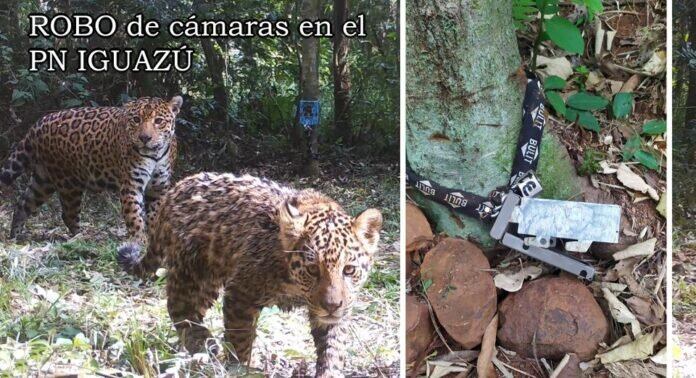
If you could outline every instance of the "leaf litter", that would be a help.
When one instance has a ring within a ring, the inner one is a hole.
[[[488,344],[474,348],[473,352],[479,352],[478,375],[484,374],[490,361],[498,376],[515,377],[563,376],[562,371],[574,367],[586,375],[641,376],[664,376],[666,357],[666,247],[665,194],[667,185],[665,168],[666,150],[664,122],[666,106],[665,59],[666,5],[665,1],[604,3],[604,13],[597,15],[593,24],[584,26],[585,36],[592,35],[587,44],[592,49],[585,56],[569,55],[552,45],[544,44],[537,58],[541,76],[549,81],[554,95],[547,132],[556,134],[565,146],[577,168],[586,167],[584,194],[587,201],[619,204],[622,208],[621,243],[602,247],[580,257],[598,268],[596,279],[589,287],[611,322],[611,335],[592,360],[581,363],[567,355],[554,361],[546,359],[524,359],[496,344],[492,354]],[[539,277],[548,275],[548,266],[538,273],[533,261],[518,254],[492,260],[491,268],[496,288],[513,293]],[[574,95],[571,105],[590,109],[598,127],[592,126],[593,131],[581,127],[557,112],[566,108],[557,101],[568,101]],[[442,342],[435,342],[428,350],[427,362],[447,353]],[[528,58],[533,38],[519,31],[523,58]],[[429,371],[416,363],[409,366],[413,375],[428,375]],[[409,287],[416,293],[422,289],[419,281],[412,280]],[[573,11],[580,7],[565,3],[561,9]],[[415,257],[414,272],[410,277],[417,276],[419,258]],[[457,345],[445,335],[446,341],[457,353]],[[435,234],[432,244],[436,245],[444,236]],[[426,245],[419,253],[425,253],[433,245]],[[471,369],[458,375],[471,376]],[[576,96],[584,91],[592,96]],[[601,156],[592,163],[590,156]],[[608,100],[601,104],[597,96]]]

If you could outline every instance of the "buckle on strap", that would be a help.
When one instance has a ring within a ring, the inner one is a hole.
[[[535,197],[540,194],[544,190],[538,178],[535,174],[534,171],[530,170],[523,175],[519,177],[511,183],[510,190],[521,197],[525,198],[530,197]]]

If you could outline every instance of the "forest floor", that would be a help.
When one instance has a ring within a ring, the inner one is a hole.
[[[673,268],[673,312],[675,340],[676,346],[674,371],[681,377],[696,377],[696,235],[692,232],[684,232],[675,227],[674,237]]]
[[[608,324],[608,335],[587,361],[581,362],[565,353],[584,340],[562,341],[572,325],[564,323],[564,316],[555,314],[537,325],[533,321],[512,323],[517,325],[516,336],[544,332],[544,340],[557,340],[559,350],[573,362],[535,358],[521,358],[527,344],[512,352],[500,345],[502,327],[497,330],[497,344],[495,327],[485,328],[483,346],[465,350],[448,335],[438,334],[431,343],[423,343],[415,373],[426,376],[437,370],[469,375],[494,363],[498,377],[595,376],[657,377],[666,375],[666,363],[670,356],[667,350],[667,242],[665,213],[666,195],[666,140],[663,122],[659,132],[646,132],[646,125],[664,121],[666,112],[665,58],[666,54],[666,5],[665,1],[629,2],[604,2],[604,12],[595,16],[595,22],[583,25],[586,51],[582,56],[569,55],[552,44],[544,43],[539,55],[549,59],[536,70],[544,77],[559,76],[558,94],[564,102],[563,112],[550,106],[545,138],[556,137],[565,147],[579,177],[582,196],[562,199],[621,205],[622,215],[619,243],[611,245],[594,245],[589,253],[574,255],[596,269],[595,280],[587,286],[605,319],[592,319],[594,324]],[[502,250],[489,261],[497,288],[498,314],[503,300],[523,292],[530,284],[518,282],[531,277],[530,281],[556,276],[555,270],[517,253]],[[583,127],[569,116],[570,98],[580,92],[604,98],[608,105],[592,112],[597,121],[596,127]],[[517,33],[523,60],[529,63],[536,32],[534,25]],[[418,281],[418,271],[414,266],[414,293],[419,293],[434,285],[437,278]],[[585,14],[573,4],[565,3],[560,13],[574,21]],[[628,96],[632,100],[624,116],[616,116],[617,98]],[[433,250],[427,245],[413,258],[418,264],[422,255],[426,256]],[[563,310],[573,314],[588,314],[587,308],[579,307]],[[516,301],[515,308],[534,309],[535,301],[522,304]],[[603,37],[611,31],[613,44],[610,48]],[[632,179],[650,190],[638,191]],[[692,298],[696,309],[696,290],[691,289]],[[621,256],[620,251],[631,251],[630,257]],[[509,285],[510,280],[521,285]],[[417,325],[430,322],[428,318]]]
[[[46,373],[74,373],[105,376],[156,375],[177,370],[180,376],[199,376],[241,374],[232,364],[207,355],[189,356],[178,352],[176,334],[167,313],[163,282],[144,283],[121,272],[115,261],[116,246],[124,239],[125,229],[115,196],[104,194],[90,194],[85,199],[81,218],[82,232],[70,239],[61,220],[58,201],[55,197],[27,222],[24,242],[6,240],[14,198],[10,196],[0,197],[0,374],[39,375]],[[381,209],[385,220],[380,249],[372,272],[355,308],[346,366],[347,376],[399,376],[399,164],[386,164],[337,156],[322,161],[323,177],[313,180],[298,178],[291,166],[292,157],[270,161],[255,155],[248,166],[233,172],[260,175],[300,188],[313,187],[334,198],[353,215],[369,206]],[[305,311],[282,312],[276,308],[265,308],[258,322],[258,335],[254,345],[251,376],[313,376],[315,355]],[[221,302],[208,312],[205,322],[217,338],[222,339]],[[192,166],[178,168],[177,176],[182,177],[197,171]]]

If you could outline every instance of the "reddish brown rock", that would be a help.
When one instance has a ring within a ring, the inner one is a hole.
[[[557,376],[557,378],[582,378],[583,374],[579,364],[581,362],[576,354],[570,354],[569,359],[564,367]]]
[[[421,278],[427,295],[439,322],[451,337],[465,349],[471,349],[480,344],[486,327],[493,317],[496,311],[497,303],[496,291],[492,277],[488,271],[490,267],[488,261],[481,250],[474,244],[465,240],[452,238],[447,238],[440,242],[426,254],[420,270]]]
[[[536,353],[538,358],[561,359],[568,353],[575,353],[581,361],[591,360],[596,353],[599,345],[608,335],[608,323],[600,307],[587,287],[579,279],[568,277],[545,277],[525,284],[519,292],[510,294],[500,305],[500,328],[498,334],[498,340],[501,346],[515,351],[525,357],[534,357],[532,345],[536,333]]]
[[[407,363],[415,362],[418,357],[423,355],[433,339],[435,332],[430,316],[427,303],[426,303],[414,295],[406,295],[406,359]]]
[[[425,247],[433,238],[433,234],[430,225],[421,210],[415,205],[407,201],[406,208],[406,251],[409,252]]]

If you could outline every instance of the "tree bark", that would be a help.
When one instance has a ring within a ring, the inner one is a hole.
[[[448,187],[457,188],[485,196],[493,189],[506,183],[509,177],[521,125],[522,103],[526,81],[523,73],[511,13],[511,1],[445,0],[413,0],[406,3],[407,23],[407,119],[406,144],[407,158],[416,172]],[[537,173],[543,185],[545,197],[568,199],[580,193],[580,184],[566,151],[550,133],[546,133],[542,144],[540,161]],[[411,195],[423,208],[438,231],[451,235],[476,239],[485,247],[493,246],[493,242],[488,235],[488,227],[479,221],[452,213],[448,208],[425,199],[416,192]]]
[[[352,128],[350,116],[350,93],[351,89],[350,72],[348,61],[348,55],[351,41],[342,34],[342,26],[346,21],[349,7],[348,0],[334,0],[333,10],[334,14],[333,61],[334,101],[334,127],[337,135],[342,139],[344,143],[352,144]]]
[[[213,40],[208,38],[202,38],[201,43],[202,49],[206,60],[208,72],[210,76],[213,89],[213,96],[215,101],[215,105],[213,115],[214,120],[218,122],[226,128],[229,126],[229,120],[227,112],[229,101],[223,73],[224,73],[224,59],[220,52],[215,49]]]
[[[300,98],[304,100],[316,101],[320,100],[319,78],[318,68],[319,60],[319,42],[318,38],[302,38],[301,43],[300,87]],[[316,176],[321,174],[318,159],[318,132],[319,125],[317,125],[307,131],[306,130],[308,146],[304,166],[305,174],[309,176]],[[303,0],[300,16],[300,20],[318,20],[320,12],[320,0]],[[296,122],[299,129],[303,129],[303,126]]]

